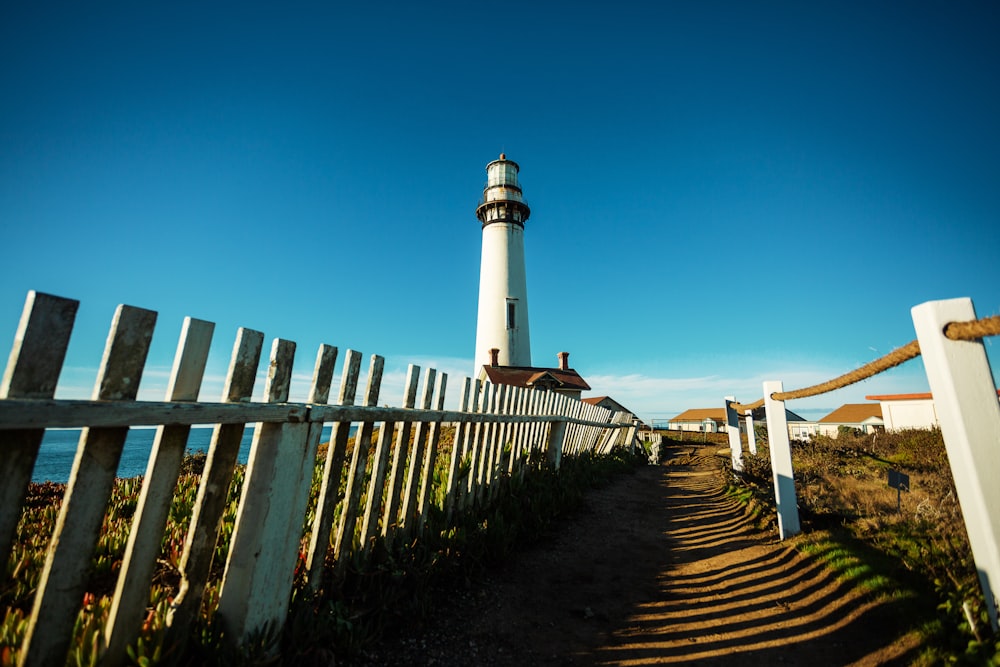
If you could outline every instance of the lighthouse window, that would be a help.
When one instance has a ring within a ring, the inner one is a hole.
[[[516,301],[512,300],[507,300],[507,329],[516,329]]]

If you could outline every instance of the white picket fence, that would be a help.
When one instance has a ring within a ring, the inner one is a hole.
[[[998,628],[998,609],[997,592],[1000,588],[1000,483],[1000,405],[982,338],[955,339],[945,334],[948,326],[955,323],[975,323],[977,319],[971,298],[927,302],[914,307],[911,312],[919,346],[938,417],[987,608],[993,630]],[[783,391],[781,381],[763,382],[764,400],[780,536],[784,539],[800,531],[790,445],[786,421],[785,402],[773,397]],[[733,470],[742,471],[742,450],[739,437],[738,416],[731,396],[725,402],[729,424],[738,426],[730,430]]]
[[[265,337],[259,331],[238,330],[221,402],[197,401],[215,325],[188,317],[184,323],[164,402],[135,401],[156,319],[153,311],[121,305],[115,314],[92,400],[57,400],[54,396],[79,302],[31,291],[28,296],[0,391],[0,562],[7,562],[45,428],[84,428],[19,657],[20,665],[62,665],[87,586],[87,574],[111,493],[129,426],[158,425],[105,631],[102,664],[121,665],[145,618],[153,572],[192,424],[215,425],[181,561],[181,585],[167,621],[172,637],[186,634],[201,605],[244,430],[250,425],[254,433],[216,612],[230,636],[241,642],[259,628],[281,622],[287,614],[315,465],[324,465],[314,521],[308,529],[307,579],[313,589],[332,579],[324,564],[332,561],[338,569],[380,537],[400,544],[423,531],[434,497],[432,480],[442,428],[455,427],[442,512],[451,521],[492,498],[503,475],[530,474],[529,457],[534,450],[558,468],[562,457],[589,452],[605,453],[635,440],[636,424],[630,416],[550,393],[463,380],[458,410],[444,410],[447,376],[427,369],[419,402],[420,368],[410,366],[402,407],[379,407],[383,358],[372,355],[361,405],[355,404],[363,355],[347,350],[336,404],[328,403],[338,350],[324,344],[318,351],[310,394],[306,403],[288,403],[295,343],[277,338],[272,346],[263,402],[250,402]],[[324,461],[316,460],[323,425],[333,423]],[[349,432],[357,426],[356,445],[347,461]],[[338,488],[346,470],[347,487],[341,499]]]

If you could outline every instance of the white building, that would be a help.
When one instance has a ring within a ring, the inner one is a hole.
[[[866,404],[846,404],[822,418],[817,422],[819,434],[836,438],[843,427],[868,433],[883,429],[884,425],[880,404],[868,403]]]
[[[865,396],[866,400],[878,400],[886,431],[891,431],[905,429],[927,429],[938,427],[939,423],[931,393],[913,393],[911,394],[879,395]]]
[[[524,224],[529,218],[530,210],[524,200],[518,180],[519,166],[501,153],[499,159],[489,163],[486,168],[488,178],[476,214],[482,225],[482,249],[475,358],[477,375],[484,366],[502,366],[531,367],[531,358],[524,248]],[[498,350],[498,359],[491,359],[492,349]]]
[[[865,397],[866,399],[879,401],[885,428],[888,431],[908,429],[927,429],[936,428],[940,426],[933,399],[932,393],[910,393],[908,394],[874,395]],[[1000,389],[997,396],[1000,397]]]

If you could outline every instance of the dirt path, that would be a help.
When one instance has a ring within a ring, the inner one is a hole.
[[[586,507],[547,542],[521,554],[481,587],[457,594],[441,606],[433,625],[412,629],[385,644],[371,657],[371,663],[421,665],[645,665],[649,664],[824,665],[908,664],[915,656],[915,638],[901,635],[891,602],[877,603],[838,579],[816,561],[754,528],[741,505],[724,495],[716,447],[692,445],[668,451],[664,465],[644,468],[588,495]]]

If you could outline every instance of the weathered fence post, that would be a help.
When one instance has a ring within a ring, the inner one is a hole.
[[[200,609],[203,593],[209,578],[211,566],[242,440],[245,424],[218,424],[214,430],[202,474],[180,565],[181,580],[178,594],[173,600],[167,622],[169,627],[165,645],[180,652],[187,638],[191,622]],[[229,403],[250,402],[264,338],[261,332],[240,328],[237,333],[222,399]]]
[[[1000,448],[996,445],[1000,430],[1000,408],[988,358],[981,340],[951,340],[943,334],[948,323],[976,320],[975,310],[969,298],[928,302],[914,307],[911,312],[925,368],[944,440],[991,624],[994,630],[998,628],[997,599],[1000,583]]]
[[[36,292],[29,291],[0,388],[0,399],[17,398],[48,399],[53,397],[67,349],[79,302]],[[3,454],[0,458],[0,477],[4,482],[0,487],[0,564],[7,563],[25,497],[45,429],[2,431],[2,444]]]
[[[437,455],[437,450],[441,434],[442,424],[441,420],[436,420],[430,424],[430,431],[423,461],[418,502],[416,507],[418,518],[416,530],[418,535],[422,533],[425,527],[431,501],[431,489],[434,480],[433,476]],[[435,394],[437,398],[432,409],[443,411],[448,377],[446,373],[438,373]]]
[[[800,527],[786,414],[784,402],[773,399],[772,394],[783,391],[781,381],[769,381],[763,383],[763,388],[769,447],[780,538],[784,539],[800,532]]]
[[[312,528],[306,566],[309,586],[314,593],[320,589],[323,578],[324,566],[327,554],[330,549],[335,509],[339,500],[339,491],[346,454],[346,446],[350,436],[351,422],[338,421],[334,423],[324,465],[324,470]],[[361,353],[348,349],[345,355],[338,397],[338,405],[345,406],[354,405],[360,371]]]
[[[422,469],[421,463],[424,455],[424,444],[428,437],[429,427],[428,422],[418,422],[415,432],[413,446],[410,455],[410,461],[407,471],[405,488],[401,497],[399,528],[404,539],[413,535],[418,503],[417,493]],[[437,373],[435,369],[428,368],[425,372],[423,392],[420,405],[422,410],[429,410],[433,403],[434,387]]]
[[[101,661],[109,666],[125,663],[127,645],[134,639],[140,628],[149,596],[150,585],[177,480],[179,475],[191,427],[187,425],[160,426],[157,430],[132,523],[129,531],[128,540],[105,630],[106,652]],[[214,323],[185,318],[166,395],[166,401],[197,401],[214,330]]]
[[[390,542],[394,539],[395,533],[399,525],[400,499],[403,489],[403,482],[405,478],[408,455],[410,449],[409,442],[412,429],[412,421],[403,421],[400,425],[392,458],[390,480],[386,490],[385,509],[381,534]],[[419,383],[420,367],[410,363],[408,369],[402,407],[412,409],[415,405]]]
[[[293,516],[310,424],[304,422],[257,423],[246,469],[244,481],[219,594],[218,617],[226,628],[229,642],[239,646],[254,631],[269,627],[280,628],[288,608],[296,556],[304,516]],[[267,403],[287,403],[296,345],[291,341],[274,339],[265,391]],[[294,550],[288,548],[289,523],[295,526]]]
[[[335,550],[336,561],[335,568],[337,575],[343,574],[346,567],[346,555],[353,547],[359,507],[364,487],[367,465],[374,425],[372,421],[364,421],[356,433],[354,446],[336,539]],[[378,355],[371,355],[364,405],[377,407],[384,365],[384,358]]]
[[[460,468],[464,457],[465,445],[469,425],[457,421],[454,425],[454,436],[449,464],[447,483],[447,490],[445,498],[445,521],[449,526],[456,507],[457,496],[462,492],[459,477]],[[460,397],[459,412],[466,412],[469,408],[469,400],[472,382],[470,378],[464,377]]]
[[[737,473],[743,472],[744,468],[742,458],[742,446],[738,415],[732,405],[735,401],[735,397],[730,396],[725,398],[725,407],[727,427],[727,432],[730,445],[732,464],[732,470]]]
[[[752,410],[745,410],[745,419],[747,431],[748,447],[750,453],[756,455],[757,453],[757,448]]]
[[[42,572],[20,658],[21,666],[62,664],[66,658],[74,624],[85,589],[90,563],[114,484],[122,450],[129,427],[89,428],[83,429],[66,491]],[[116,311],[93,394],[93,400],[133,401],[137,393],[156,320],[156,312],[122,305]]]

